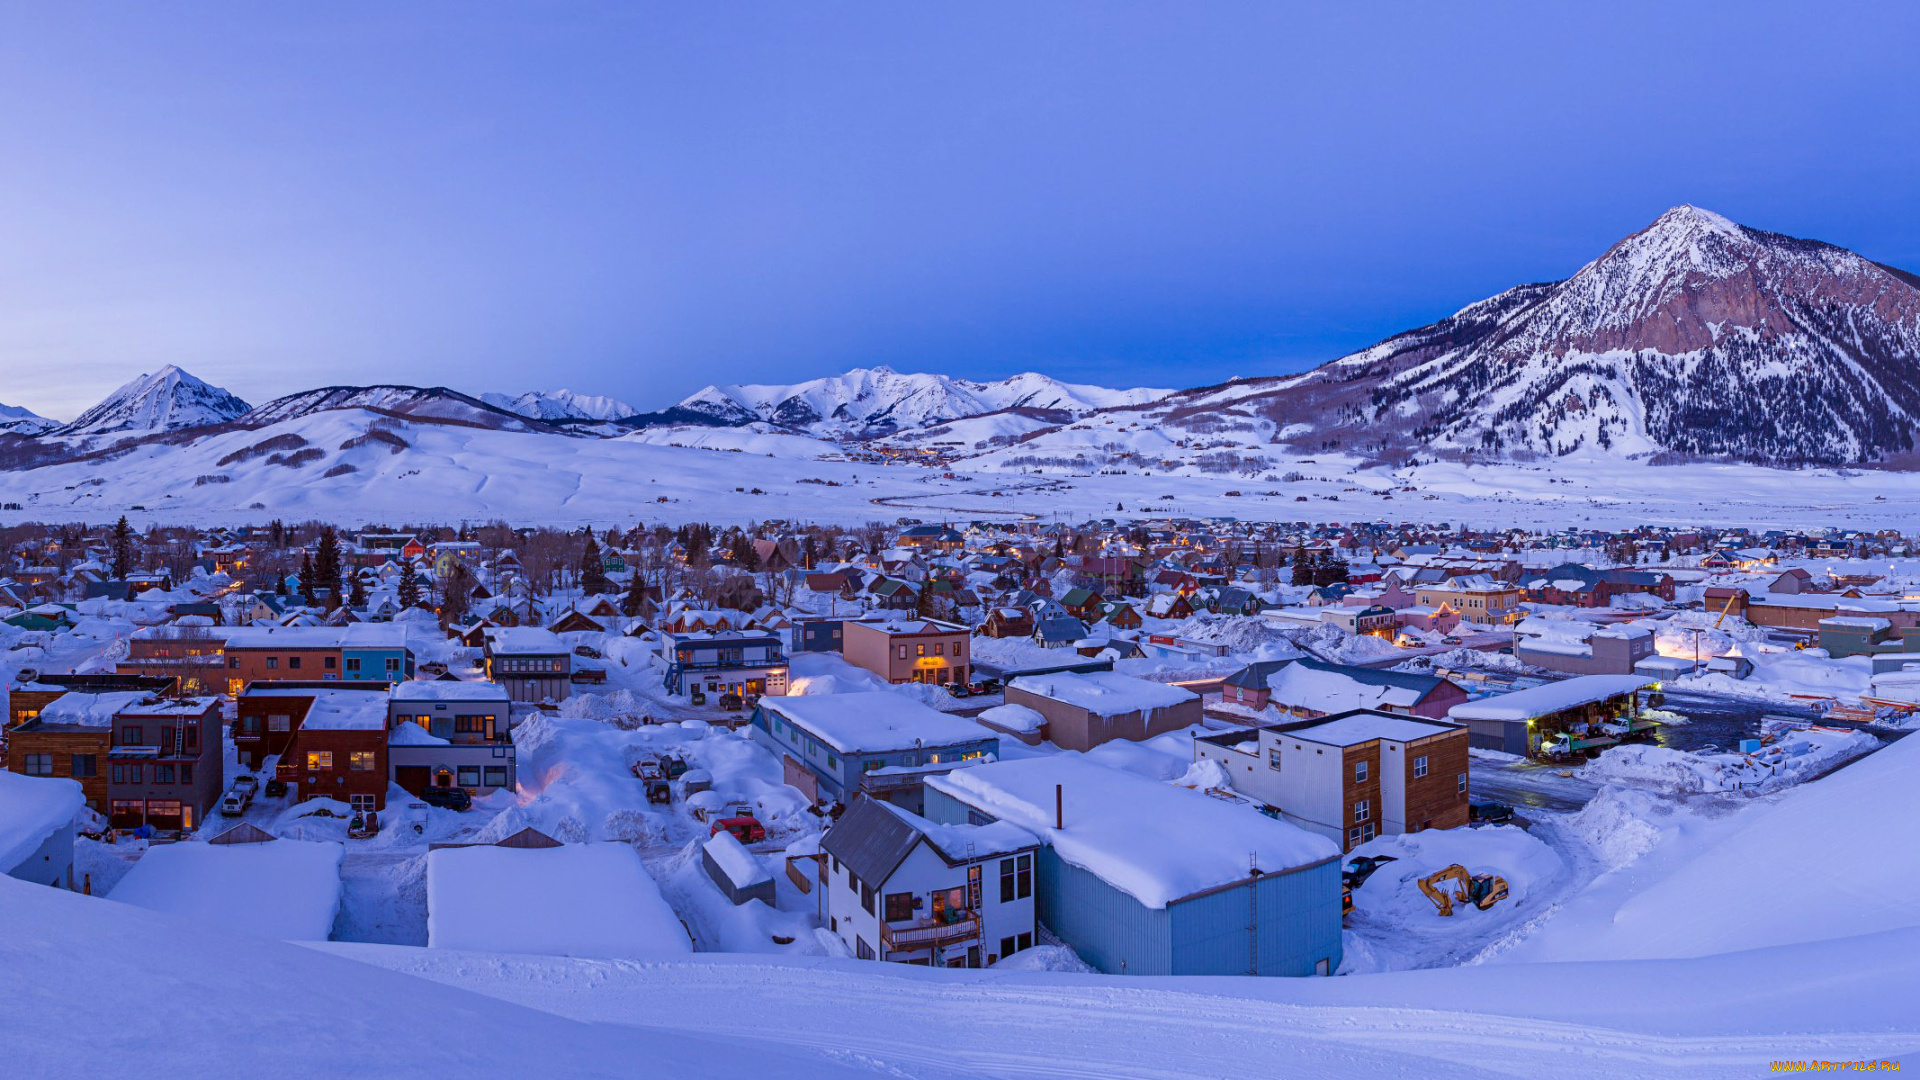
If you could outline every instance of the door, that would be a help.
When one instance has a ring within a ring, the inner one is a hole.
[[[441,788],[450,788],[454,786],[454,773],[449,769],[443,767],[434,771],[434,786]]]
[[[426,789],[430,782],[430,769],[426,766],[396,766],[395,771],[395,778],[399,786],[411,793],[418,794]]]

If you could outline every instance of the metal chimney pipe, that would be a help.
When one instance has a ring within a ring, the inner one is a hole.
[[[1063,785],[1056,784],[1056,830],[1064,830],[1063,805]]]

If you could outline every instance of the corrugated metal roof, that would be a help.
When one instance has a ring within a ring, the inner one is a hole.
[[[872,800],[864,797],[855,801],[822,840],[822,848],[848,867],[859,880],[869,885],[877,886],[885,881],[921,840],[921,835],[906,822]]]

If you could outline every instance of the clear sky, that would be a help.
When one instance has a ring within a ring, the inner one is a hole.
[[[1519,282],[1563,277],[1671,204],[1691,202],[1760,228],[1829,240],[1895,265],[1920,266],[1920,4],[1294,4],[1263,2],[768,3],[156,2],[0,6],[0,400],[65,419],[131,376],[174,362],[251,400],[342,381],[444,384],[472,392],[568,386],[658,408],[712,381],[792,381],[873,363],[987,379],[1033,368],[1084,382],[1180,386],[1309,367]]]

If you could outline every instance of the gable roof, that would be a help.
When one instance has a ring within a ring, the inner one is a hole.
[[[822,848],[848,867],[859,880],[874,886],[885,881],[923,838],[903,818],[888,811],[873,799],[859,797],[822,839]]]

